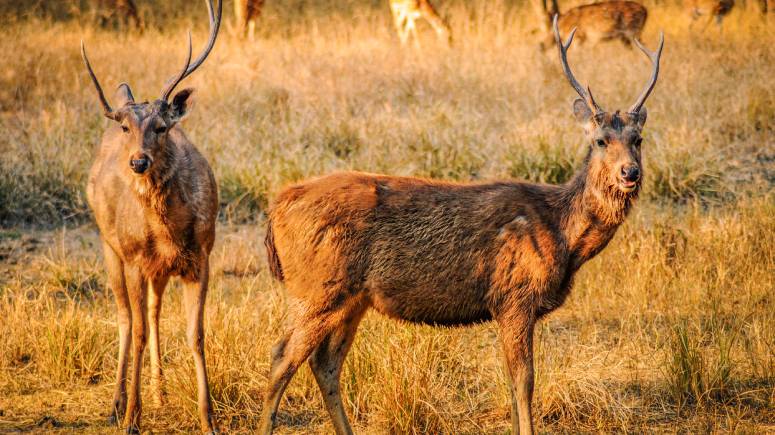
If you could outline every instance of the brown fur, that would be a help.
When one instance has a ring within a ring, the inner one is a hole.
[[[647,9],[639,3],[627,0],[612,0],[575,7],[563,13],[559,14],[558,23],[560,30],[563,34],[569,34],[573,28],[577,28],[576,39],[581,42],[588,41],[593,44],[603,41],[619,40],[629,47],[633,39],[639,39],[648,16]],[[555,13],[559,13],[555,1],[546,13],[545,29],[547,34],[546,38],[541,44],[541,48],[545,50],[554,44],[554,37],[550,30],[550,25]]]
[[[250,41],[254,41],[255,33],[255,26],[257,21],[260,17],[261,11],[265,0],[234,0],[236,29],[238,34],[241,38],[247,37]]]
[[[100,25],[104,27],[112,22],[118,22],[127,27],[131,21],[136,28],[143,29],[144,25],[143,21],[138,12],[138,8],[133,0],[98,0],[98,20]]]
[[[158,332],[162,297],[169,278],[178,275],[184,283],[184,304],[188,316],[187,339],[193,355],[196,369],[200,423],[203,431],[213,432],[214,424],[205,364],[203,315],[209,277],[209,255],[214,243],[218,202],[217,187],[212,171],[206,160],[186,137],[178,123],[186,116],[190,108],[191,89],[180,90],[169,103],[164,97],[152,102],[136,103],[128,85],[122,83],[117,90],[118,110],[111,109],[92,70],[82,45],[83,57],[99,96],[106,116],[117,123],[105,132],[89,174],[87,197],[99,229],[110,285],[116,299],[119,329],[119,351],[115,393],[109,419],[119,424],[122,418],[128,432],[139,432],[141,412],[140,384],[143,354],[147,343],[151,358],[151,389],[157,406],[163,403],[162,377]],[[164,93],[172,92],[176,84],[197,68],[206,57],[215,40],[220,21],[221,5],[215,18],[212,3],[208,1],[211,23],[210,46],[192,66],[187,60],[186,66]],[[127,393],[127,370],[129,365],[130,333],[133,353],[131,384]],[[149,163],[140,170],[137,162]]]
[[[601,113],[595,116],[577,102],[574,107],[591,143],[585,161],[573,179],[561,186],[511,181],[480,183],[455,183],[423,179],[350,172],[339,173],[303,182],[282,191],[273,203],[265,242],[273,275],[281,269],[289,300],[291,324],[284,338],[274,348],[261,432],[271,432],[276,409],[283,391],[296,369],[312,354],[311,365],[338,433],[352,433],[339,398],[338,375],[362,315],[370,307],[391,318],[434,325],[466,325],[494,319],[500,326],[514,386],[516,429],[531,429],[529,406],[532,389],[532,332],[536,321],[560,306],[569,293],[576,270],[605,247],[627,215],[639,190],[622,191],[619,174],[624,165],[640,165],[640,133],[646,118],[645,109],[639,114]],[[595,144],[603,139],[605,147]]]
[[[419,40],[417,36],[415,21],[420,18],[426,19],[436,33],[439,40],[449,44],[453,41],[450,27],[446,22],[438,13],[429,0],[390,0],[390,5],[395,27],[400,40],[401,44],[405,45],[410,37],[413,37],[415,46],[419,48]]]
[[[714,20],[719,27],[721,26],[724,19],[731,11],[735,5],[735,0],[689,0],[687,3],[687,7],[692,18],[692,26],[701,16],[707,16],[708,20],[705,27]]]

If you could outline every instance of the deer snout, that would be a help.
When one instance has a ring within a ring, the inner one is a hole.
[[[641,173],[638,164],[627,164],[622,166],[621,170],[620,175],[622,179],[625,183],[635,183],[640,180]]]
[[[147,155],[140,153],[132,156],[129,163],[130,167],[132,171],[138,174],[142,174],[147,171],[150,166],[151,161]]]

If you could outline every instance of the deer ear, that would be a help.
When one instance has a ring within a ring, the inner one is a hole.
[[[577,121],[583,124],[585,124],[591,121],[593,114],[591,110],[585,101],[581,99],[576,99],[573,104],[573,109],[574,115]]]
[[[130,86],[126,83],[121,83],[117,88],[115,97],[119,108],[124,106],[129,103],[134,103],[134,98]]]
[[[192,88],[187,88],[177,92],[173,98],[169,111],[170,116],[172,123],[177,123],[187,116],[193,104],[193,100],[190,98],[194,91]]]
[[[635,120],[640,128],[642,128],[646,121],[647,117],[647,111],[645,107],[641,107],[639,111],[635,114],[634,113],[635,119]]]

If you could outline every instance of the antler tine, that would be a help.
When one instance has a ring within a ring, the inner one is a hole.
[[[172,85],[167,87],[163,93],[162,99],[166,101],[176,86],[184,79],[196,70],[204,61],[208,56],[214,45],[220,28],[222,13],[222,0],[218,0],[218,6],[217,13],[215,15],[212,0],[206,0],[210,27],[210,33],[206,47],[200,55],[190,64],[187,62],[186,66],[178,78],[172,82]]]
[[[646,48],[642,44],[638,39],[634,40],[639,49],[649,58],[653,66],[653,70],[651,78],[644,90],[638,98],[636,102],[628,111],[630,113],[638,113],[655,86],[658,77],[660,60],[664,42],[664,36],[663,32],[660,32],[660,39],[658,48],[655,52],[651,52]]]
[[[99,99],[103,107],[104,113],[105,116],[111,119],[115,119],[115,113],[109,104],[106,98],[99,82],[91,66],[86,53],[85,46],[83,40],[81,42],[81,54],[88,71],[90,77],[97,91]]]
[[[555,13],[553,21],[553,29],[557,45],[559,50],[561,63],[565,74],[571,85],[587,104],[596,114],[603,111],[595,101],[589,88],[589,86],[586,92],[575,77],[568,63],[567,56],[567,51],[571,44],[577,29],[574,27],[571,31],[565,43],[563,45],[558,28],[558,15]]]
[[[162,93],[162,100],[167,101],[170,95],[174,89],[185,77],[190,64],[192,53],[192,48],[191,33],[189,30],[188,35],[188,53],[186,61],[182,69],[177,77],[168,84]]]

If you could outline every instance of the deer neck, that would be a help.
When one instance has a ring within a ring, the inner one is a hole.
[[[163,219],[167,214],[167,206],[169,197],[174,193],[175,185],[175,178],[178,172],[177,161],[177,147],[170,141],[164,152],[153,162],[153,167],[152,171],[148,176],[136,179],[133,186],[135,195],[143,207],[146,217],[154,217],[158,219]]]
[[[613,237],[617,229],[624,221],[634,201],[634,197],[625,195],[615,188],[607,186],[589,170],[589,158],[587,158],[583,166],[570,181],[561,187],[560,191],[561,219],[561,228],[566,240],[576,268],[602,250]]]

